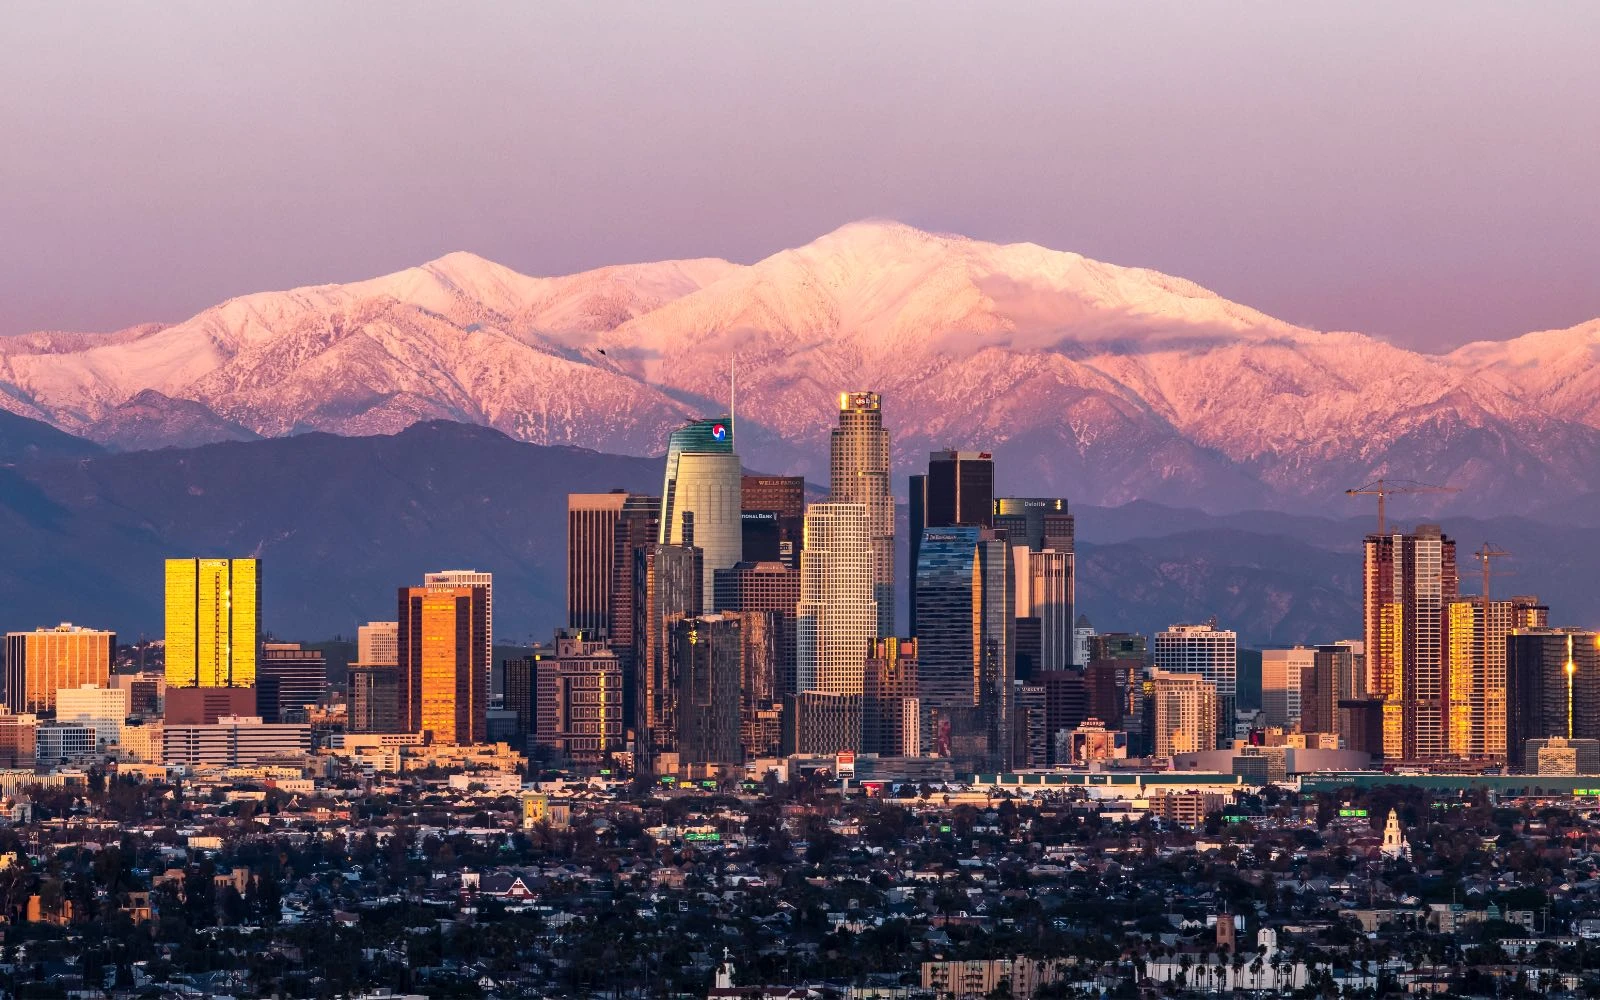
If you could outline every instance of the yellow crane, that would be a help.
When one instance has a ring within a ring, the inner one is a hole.
[[[1459,488],[1427,484],[1411,480],[1390,480],[1381,478],[1362,487],[1345,491],[1347,496],[1372,495],[1377,496],[1378,535],[1386,534],[1385,500],[1388,495],[1399,495],[1460,492]]]

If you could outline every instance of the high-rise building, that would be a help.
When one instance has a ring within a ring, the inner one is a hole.
[[[1212,685],[1218,715],[1213,737],[1231,740],[1237,696],[1237,632],[1217,628],[1214,623],[1201,624],[1176,624],[1155,636],[1154,667],[1170,673],[1192,673],[1201,675]],[[1215,745],[1202,749],[1216,749]]]
[[[701,549],[704,568],[702,605],[711,603],[714,570],[734,566],[741,558],[742,532],[742,472],[738,456],[733,451],[733,423],[727,419],[695,421],[673,432],[669,442],[658,540],[675,545],[693,545]],[[693,514],[692,539],[685,523],[685,514]]]
[[[670,752],[676,741],[675,720],[671,719],[672,700],[675,684],[670,672],[670,634],[673,621],[702,614],[702,570],[700,550],[690,546],[654,544],[636,552],[634,616],[634,693],[632,701],[636,748],[641,770],[652,771],[658,754]]]
[[[1340,702],[1365,697],[1365,690],[1360,678],[1357,663],[1356,643],[1342,642],[1317,646],[1314,650],[1310,670],[1302,669],[1300,675],[1300,728],[1303,733],[1335,733],[1348,736],[1340,729]],[[1347,736],[1346,747],[1351,746]]]
[[[1537,762],[1526,755],[1527,741],[1559,736],[1568,739],[1600,739],[1600,633],[1586,630],[1542,627],[1517,630],[1506,638],[1507,703],[1506,728],[1507,749],[1510,760],[1526,769],[1535,767]]]
[[[1364,639],[1370,693],[1384,700],[1384,756],[1393,759],[1429,759],[1448,755],[1443,627],[1445,607],[1457,597],[1458,583],[1455,542],[1443,534],[1437,525],[1423,524],[1412,534],[1367,535],[1364,544]]]
[[[491,691],[494,656],[494,594],[492,573],[473,570],[449,570],[425,573],[424,586],[433,587],[472,587],[481,594],[484,620],[482,640],[483,650],[480,661],[484,675],[483,688],[486,698]]]
[[[1170,672],[1158,668],[1152,672],[1151,678],[1154,709],[1154,755],[1159,758],[1170,758],[1176,754],[1215,749],[1218,745],[1218,700],[1215,685],[1198,672]]]
[[[1073,630],[1073,661],[1080,664],[1087,663],[1090,659],[1094,658],[1091,652],[1091,644],[1096,634],[1094,627],[1086,615],[1078,614]]]
[[[1445,613],[1443,643],[1445,653],[1447,705],[1445,715],[1450,757],[1504,760],[1508,751],[1505,728],[1507,711],[1506,637],[1515,630],[1540,628],[1548,626],[1548,610],[1533,596],[1515,596],[1506,601],[1487,601],[1480,595],[1449,602]]]
[[[993,527],[994,467],[991,453],[985,452],[941,451],[930,453],[927,474],[910,476],[909,503],[909,596],[911,633],[918,636],[918,602],[916,592],[923,535],[926,530],[960,525]]]
[[[397,664],[399,660],[398,647],[398,622],[373,621],[358,627],[358,647],[357,662],[365,664]]]
[[[731,770],[742,765],[741,718],[742,713],[741,682],[745,657],[746,618],[736,614],[713,614],[675,620],[669,633],[670,661],[676,688],[672,694],[675,746],[671,753],[657,753],[657,773],[678,772],[694,777]],[[753,627],[761,629],[765,616],[751,616],[761,621]]]
[[[307,706],[320,705],[327,688],[326,656],[321,650],[305,649],[298,643],[282,643],[270,642],[263,645],[257,678],[257,712],[265,723],[306,722]]]
[[[802,476],[744,476],[741,488],[741,505],[744,512],[773,514],[776,520],[778,536],[778,554],[772,558],[793,569],[798,569],[800,551],[803,545],[803,523],[805,503],[805,482]],[[760,562],[767,558],[761,554],[746,549],[742,556],[743,561]]]
[[[1012,740],[1015,768],[1037,769],[1047,767],[1049,763],[1049,740],[1047,734],[1047,693],[1044,684],[1019,682],[1015,684],[1013,699],[1013,733]]]
[[[782,695],[795,693],[796,685],[796,609],[800,599],[800,571],[777,561],[757,562],[744,561],[729,569],[715,571],[713,608],[718,611],[765,612],[775,614],[774,639],[776,652],[774,701],[781,704]]]
[[[1290,730],[1301,722],[1303,699],[1303,676],[1310,673],[1314,665],[1315,649],[1304,646],[1296,646],[1288,649],[1268,649],[1262,651],[1262,709],[1268,725]]]
[[[595,763],[624,748],[624,729],[621,668],[615,653],[603,642],[582,637],[577,632],[561,632],[556,635],[554,655],[538,659],[535,742],[573,761]]]
[[[506,659],[503,664],[504,678],[503,704],[506,709],[515,713],[518,742],[523,743],[534,733],[537,717],[537,691],[538,663],[544,654],[536,653],[526,656]]]
[[[167,559],[165,566],[165,669],[168,687],[254,687],[261,616],[259,559],[212,559]]]
[[[976,526],[930,528],[923,533],[914,592],[918,610],[919,683],[924,724],[923,743],[937,748],[944,743],[935,727],[934,717],[947,720],[953,731],[962,727],[961,711],[977,711],[982,735],[988,742],[986,762],[991,767],[1005,767],[1010,757],[1010,704],[1015,676],[1015,580],[1012,546],[992,530]]]
[[[1043,689],[1045,734],[1046,741],[1052,746],[1062,733],[1071,731],[1092,715],[1089,707],[1091,694],[1088,688],[1086,675],[1073,669],[1037,673],[1032,683]]]
[[[606,493],[576,493],[568,495],[567,534],[567,628],[583,630],[591,635],[609,635],[611,626],[612,590],[615,580],[616,530],[628,497],[626,491],[619,489]]]
[[[354,663],[349,666],[349,704],[348,713],[349,731],[357,733],[398,733],[407,731],[401,711],[401,675],[398,663]]]
[[[671,432],[666,456],[660,510],[658,543],[671,543],[678,532],[679,518],[676,489],[681,456],[686,453],[717,454],[734,454],[733,422],[729,417],[697,419]]]
[[[794,695],[786,696],[782,714],[782,752],[786,754],[835,754],[841,751],[860,751],[863,725],[863,696],[859,694],[839,694],[816,691],[803,691]]]
[[[894,635],[894,573],[895,567],[894,536],[895,504],[890,482],[890,435],[884,427],[879,393],[868,391],[852,391],[839,395],[839,421],[830,436],[830,502],[860,504],[866,508],[873,569],[873,596],[878,608],[877,637]]]
[[[745,508],[741,515],[741,559],[748,562],[769,561],[780,562],[783,550],[780,521],[776,512]]]
[[[916,639],[890,637],[875,639],[871,655],[866,659],[864,679],[862,751],[883,756],[920,756],[920,732],[921,726],[918,697],[918,662]]]
[[[800,598],[796,610],[796,663],[798,691],[856,695],[862,694],[864,665],[879,624],[875,599],[870,516],[863,504],[827,502],[812,505],[807,509],[801,565]]]
[[[1063,498],[998,498],[994,500],[994,529],[1005,532],[1008,540],[1028,554],[1017,558],[1018,581],[1018,616],[1038,619],[1040,632],[1040,670],[1060,670],[1087,662],[1074,654],[1075,561],[1075,520]]]
[[[116,646],[116,633],[90,629],[63,623],[53,628],[7,634],[5,649],[5,706],[13,713],[42,713],[54,710],[57,690],[64,688],[76,688],[84,685],[107,686]]]
[[[625,501],[614,530],[613,578],[611,582],[608,641],[618,658],[624,682],[625,719],[630,730],[637,710],[634,699],[638,686],[634,627],[636,623],[635,602],[637,586],[635,571],[641,553],[657,543],[661,502],[660,497],[632,494]]]
[[[456,585],[437,584],[419,587],[401,587],[398,592],[400,713],[407,731],[427,733],[434,742],[452,744],[475,744],[485,739],[489,673],[485,658],[490,650],[485,638],[488,626],[489,586],[468,584]]]

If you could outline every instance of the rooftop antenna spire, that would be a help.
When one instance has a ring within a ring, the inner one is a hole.
[[[729,428],[730,451],[736,451],[736,429],[737,425],[736,416],[736,352],[730,355],[730,399]]]

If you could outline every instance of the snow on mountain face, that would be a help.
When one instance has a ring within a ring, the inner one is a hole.
[[[198,437],[276,436],[312,429],[349,434],[392,433],[421,420],[440,418],[490,425],[522,440],[641,454],[659,453],[669,429],[691,415],[725,409],[729,357],[738,353],[741,435],[753,465],[820,475],[837,391],[866,386],[883,392],[901,469],[910,469],[930,447],[988,447],[999,454],[1006,490],[1051,490],[1094,503],[1143,498],[1226,507],[1330,502],[1354,481],[1382,473],[1467,485],[1477,506],[1525,505],[1529,492],[1600,490],[1600,322],[1426,357],[1353,333],[1323,334],[1284,323],[1181,279],[1027,244],[999,245],[882,222],[862,222],[747,266],[711,259],[616,266],[561,277],[533,278],[464,252],[369,281],[240,296],[181,323],[105,334],[33,334],[0,342],[0,406],[124,448]]]

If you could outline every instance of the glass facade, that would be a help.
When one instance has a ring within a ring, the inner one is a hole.
[[[166,561],[166,676],[169,687],[251,687],[255,686],[260,622],[260,562],[255,559],[172,559]]]

